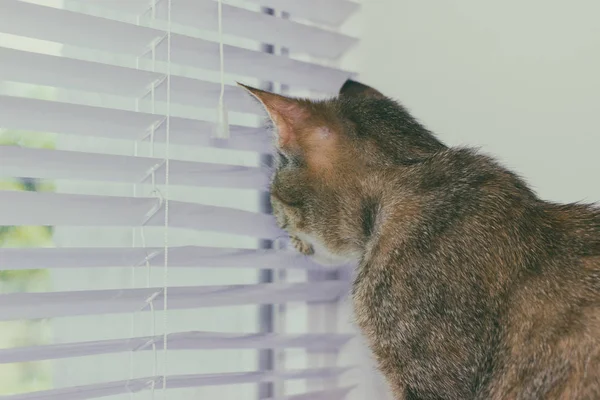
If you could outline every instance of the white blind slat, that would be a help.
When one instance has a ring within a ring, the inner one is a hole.
[[[340,69],[297,60],[292,58],[255,51],[229,45],[224,45],[224,58],[229,61],[225,64],[225,72],[257,78],[267,81],[274,81],[284,83],[294,87],[313,90],[318,92],[335,93],[352,73]],[[192,37],[181,35],[173,35],[171,58],[172,62],[187,65],[194,65],[202,68],[218,70],[219,66],[218,58],[219,48],[217,43],[208,41],[201,41]],[[166,45],[161,43],[157,47],[157,57],[162,60],[166,59]]]
[[[302,24],[286,19],[281,19],[257,12],[224,3],[222,9],[223,33],[243,37],[260,42],[269,42],[279,45],[284,46],[319,57],[336,58],[348,50],[352,45],[356,43],[356,39],[337,32]],[[204,30],[215,32],[218,30],[218,19],[217,2],[213,0],[171,0],[171,18],[174,23],[189,26],[200,27]],[[118,3],[93,0],[70,0],[65,4],[76,6],[78,11],[94,11],[84,6],[92,4],[97,7],[105,7],[120,12],[128,11],[138,15],[147,15],[148,8],[147,4],[139,3],[139,10],[125,9]],[[167,1],[158,1],[155,8],[156,18],[166,20],[167,16]]]
[[[0,73],[4,80],[50,86],[59,88],[97,92],[138,99],[149,95],[151,87],[154,83],[154,100],[159,101],[166,101],[167,88],[163,73],[140,67],[134,68],[34,52],[0,47]],[[171,102],[193,106],[210,108],[216,106],[220,92],[220,84],[213,82],[181,76],[171,75]],[[241,90],[235,86],[227,85],[225,94],[229,110],[238,112],[255,113],[262,112],[255,102]]]
[[[246,0],[249,2],[287,12],[295,17],[321,24],[337,27],[347,19],[360,8],[360,3],[355,1],[341,0],[303,0],[299,2],[296,0]],[[129,0],[126,2],[119,0],[83,0],[83,1],[92,2],[97,5],[99,4],[105,7],[111,7],[126,12],[140,15],[148,11],[148,4],[146,0]],[[70,1],[81,2],[82,0],[69,0]]]
[[[64,133],[92,137],[119,139],[140,140],[147,137],[152,126],[156,126],[154,134],[154,142],[164,142],[166,128],[163,115],[53,101],[0,95],[0,127],[37,132]],[[210,122],[185,118],[171,117],[170,126],[170,144],[212,147],[211,135],[213,131],[213,124]],[[231,137],[226,146],[232,149],[265,152],[271,152],[271,138],[263,129],[231,125],[230,130]]]
[[[342,400],[346,398],[354,388],[354,386],[350,387],[346,387],[337,389],[333,389],[317,391],[313,391],[308,393],[286,396],[283,397],[283,400]],[[268,398],[267,400],[279,400],[279,398]]]
[[[137,98],[146,93],[151,83],[160,79],[164,75],[155,72],[109,65],[95,62],[91,62],[53,55],[21,50],[12,48],[0,47],[0,71],[5,80],[74,89],[93,91]]]
[[[270,349],[302,348],[314,352],[335,352],[352,338],[352,335],[334,334],[309,334],[297,335],[275,334],[251,334],[229,333],[199,332],[195,331],[172,333],[168,335],[167,344],[169,350],[209,350],[232,349]],[[0,363],[30,362],[44,360],[77,357],[134,351],[151,351],[155,348],[163,350],[163,335],[154,336],[70,343],[0,349]]]
[[[309,20],[317,23],[334,26],[339,26],[355,12],[359,9],[360,4],[354,1],[340,0],[304,0],[300,2],[296,0],[248,0],[261,5],[270,7],[274,9],[286,11],[295,17]]]
[[[249,38],[260,42],[271,43],[290,48],[297,52],[304,52],[314,56],[334,59],[339,57],[353,46],[358,40],[338,32],[321,29],[315,26],[309,26],[294,22],[288,19],[279,18],[233,6],[223,4],[223,21],[224,33]],[[217,31],[218,25],[217,2],[210,0],[176,0],[181,3],[181,8],[175,5],[173,16],[175,22],[186,25],[195,26],[197,16],[203,15],[203,29],[209,29]]]
[[[13,293],[0,295],[0,320],[36,319],[85,315],[92,315],[148,311],[152,302],[155,310],[161,310],[163,306],[163,288],[140,288],[136,289],[95,290],[60,292],[30,293]],[[289,302],[328,302],[337,300],[347,288],[343,281],[323,281],[314,283],[265,284],[218,286],[182,287],[169,287],[168,292],[168,306],[169,310],[254,304],[277,304]]]
[[[164,226],[164,211],[159,213],[161,206],[158,198],[81,195],[20,191],[0,191],[0,220],[6,225],[84,226]],[[169,222],[172,227],[212,231],[269,239],[277,238],[281,233],[272,217],[266,214],[256,213],[222,207],[202,205],[171,200],[169,204],[170,210]]]
[[[70,179],[130,183],[147,183],[151,181],[150,171],[155,170],[155,183],[164,185],[164,160],[157,158],[127,156],[44,149],[25,148],[16,146],[0,146],[0,158],[2,165],[0,176],[9,177],[21,177],[47,179]],[[269,182],[267,171],[257,168],[176,160],[170,160],[170,184],[178,185],[249,189],[266,189]]]
[[[126,267],[145,266],[147,261],[150,267],[164,267],[164,247],[124,247],[122,248],[0,248],[0,269],[15,270],[30,269]],[[238,249],[195,246],[169,247],[169,260],[171,265],[175,267],[208,268],[241,268],[264,269],[315,269],[322,270],[322,267],[296,251],[267,250],[263,249]]]
[[[3,0],[3,11],[0,15],[0,31],[5,33],[77,46],[111,52],[142,55],[147,48],[148,44],[164,35],[160,30],[141,26],[136,26],[123,22],[83,14],[53,7],[16,0]],[[40,25],[39,21],[52,21]],[[87,29],[79,29],[83,25]]]
[[[347,369],[337,368],[322,368],[320,369],[313,369],[272,372],[259,371],[254,372],[211,374],[178,375],[166,377],[166,388],[171,389],[192,388],[196,387],[267,382],[277,379],[326,379],[337,376],[347,371]],[[160,376],[154,376],[123,381],[103,383],[74,387],[48,390],[23,394],[4,396],[3,400],[81,400],[130,393],[135,393],[150,390],[155,387],[162,387],[164,378]]]
[[[0,15],[0,32],[18,35],[99,50],[122,53],[137,57],[141,56],[152,57],[148,51],[153,42],[164,37],[166,33],[161,30],[115,20],[77,13],[66,10],[22,2],[17,0],[4,0],[4,10]],[[229,61],[225,64],[226,72],[272,81],[278,81],[291,85],[319,91],[335,92],[351,74],[347,71],[296,60],[288,57],[274,55],[230,45],[224,45],[224,56]],[[170,60],[175,63],[213,70],[220,70],[219,43],[181,34],[173,33],[171,37]],[[158,60],[167,61],[167,43],[163,40],[156,47],[155,55]],[[39,24],[39,20],[52,20],[53,24]],[[85,25],[85,30],[78,29]]]

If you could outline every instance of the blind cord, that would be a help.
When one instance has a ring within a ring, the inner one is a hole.
[[[222,0],[218,0],[217,6],[218,10],[218,25],[219,47],[220,73],[220,92],[217,110],[217,116],[215,137],[219,139],[228,139],[230,135],[228,119],[228,112],[225,106],[224,100],[225,92],[225,80],[224,73],[225,75],[224,62],[224,46],[223,35]]]
[[[162,385],[163,399],[167,399],[167,390],[168,332],[168,289],[169,237],[169,195],[170,151],[171,93],[171,69],[172,9],[172,0],[168,0],[167,7],[168,32],[167,35],[167,76],[166,80],[167,92],[166,116],[165,151],[165,187],[164,204],[165,208],[164,225],[164,245],[163,306],[163,321],[164,325],[163,338],[163,374]]]
[[[133,379],[134,364],[135,364],[134,356],[135,352],[130,350],[129,355],[129,370],[128,385],[129,399],[133,400],[134,396],[134,392],[129,389],[129,384]],[[137,278],[136,274],[138,266],[134,264],[131,268],[130,281],[130,288],[135,289],[137,282]],[[136,333],[136,313],[132,313],[130,317],[130,338],[134,338]],[[134,250],[137,245],[137,231],[136,227],[132,227],[132,241],[131,246]],[[134,158],[139,156],[139,140],[141,139],[136,138],[133,149]],[[140,98],[136,96],[135,103],[135,111],[140,112]],[[133,197],[138,198],[138,186],[136,182],[133,186]],[[136,70],[140,70],[140,56],[136,56]],[[136,25],[140,27],[141,21],[140,15],[136,15]],[[140,230],[140,234],[143,235],[143,225]]]
[[[159,200],[156,206],[147,214],[141,229],[141,239],[143,248],[147,248],[145,230],[146,223],[159,211],[163,204],[167,207],[164,197],[156,185],[156,168],[152,168],[150,172],[152,190],[151,194],[157,197]],[[153,339],[152,346],[153,362],[151,388],[151,399],[155,400],[156,378],[158,374],[158,354],[156,342]],[[154,298],[157,294],[155,293],[148,301],[151,313],[151,335],[154,339],[157,335],[156,330],[156,315],[155,311]],[[151,127],[149,136],[150,146],[150,157],[155,157],[155,135],[157,126],[155,124]],[[151,109],[152,114],[156,114],[156,98],[155,93],[158,82],[154,81],[150,87]],[[150,265],[149,258],[146,258],[145,263],[147,274],[146,285],[149,289],[152,285],[152,266]],[[161,41],[152,43],[151,49],[152,61],[152,70],[156,71],[156,46]],[[156,19],[156,8],[157,0],[151,1],[151,14],[153,19]],[[167,39],[168,39],[170,32],[167,32]],[[168,113],[165,119],[168,120]]]

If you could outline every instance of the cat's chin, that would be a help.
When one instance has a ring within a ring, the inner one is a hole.
[[[346,257],[331,253],[326,247],[317,240],[316,239],[306,235],[303,235],[303,240],[310,244],[313,250],[313,254],[307,256],[314,262],[325,267],[337,267],[348,264],[353,261],[353,257]]]
[[[330,254],[316,252],[308,257],[317,264],[326,267],[337,267],[348,263],[350,261],[343,258],[331,256]]]

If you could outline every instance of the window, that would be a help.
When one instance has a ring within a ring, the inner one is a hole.
[[[165,398],[174,399],[343,399],[355,395],[354,386],[360,382],[346,351],[358,342],[340,305],[348,288],[350,271],[345,267],[326,271],[286,248],[284,235],[275,225],[266,203],[271,146],[269,134],[262,127],[262,110],[235,85],[235,81],[301,96],[326,96],[335,93],[351,72],[340,67],[339,60],[357,41],[338,29],[359,7],[349,0],[227,0],[3,0],[0,16],[0,247],[0,393],[11,399]],[[217,113],[222,92],[229,123],[225,131]]]

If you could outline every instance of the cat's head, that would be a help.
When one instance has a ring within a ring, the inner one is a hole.
[[[271,184],[271,200],[275,216],[280,226],[291,234],[312,245],[317,261],[326,264],[335,264],[344,260],[356,258],[364,244],[360,234],[346,216],[352,215],[354,209],[361,206],[361,182],[368,178],[369,171],[392,165],[410,165],[422,161],[444,147],[400,105],[369,86],[349,80],[342,87],[338,96],[327,100],[315,101],[288,97],[241,85],[263,105],[273,123],[276,154],[275,172]]]

